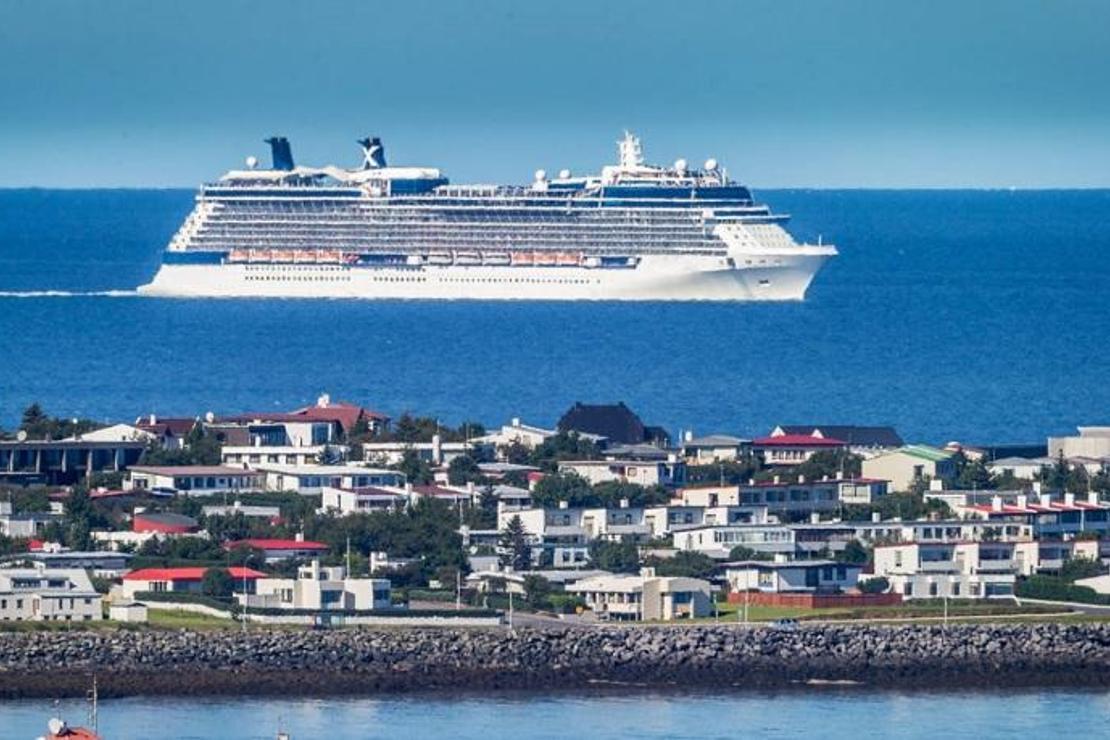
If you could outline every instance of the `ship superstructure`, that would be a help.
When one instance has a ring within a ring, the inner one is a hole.
[[[459,299],[638,300],[800,300],[824,261],[838,252],[830,244],[799,245],[783,227],[788,218],[754,202],[749,189],[730,180],[714,159],[697,170],[680,159],[667,168],[645,164],[639,139],[628,132],[619,143],[619,164],[604,166],[600,173],[577,177],[566,169],[551,178],[542,170],[525,186],[453,185],[437,168],[389,166],[379,138],[362,138],[363,162],[357,169],[297,166],[286,138],[270,137],[272,167],[264,170],[250,157],[246,166],[200,188],[195,207],[168,245],[158,275],[139,292],[162,295]]]

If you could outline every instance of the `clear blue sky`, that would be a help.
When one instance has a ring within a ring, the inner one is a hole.
[[[1110,3],[1103,0],[889,0],[639,1],[325,2],[219,0],[182,2],[3,0],[0,4],[0,186],[192,186],[267,150],[260,139],[276,132],[290,137],[297,160],[313,164],[358,162],[357,135],[381,134],[392,162],[442,167],[454,181],[526,181],[536,167],[592,170],[615,157],[614,141],[625,126],[642,134],[649,160],[720,158],[734,176],[758,187],[1110,186]]]

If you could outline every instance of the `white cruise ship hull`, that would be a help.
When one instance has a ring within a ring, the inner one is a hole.
[[[180,297],[227,297],[494,300],[787,301],[802,301],[812,280],[825,261],[837,252],[832,247],[804,246],[777,253],[770,252],[736,257],[651,255],[643,257],[634,268],[600,268],[551,266],[533,267],[477,265],[369,267],[309,264],[269,264],[163,265],[152,282],[137,289],[142,295]]]

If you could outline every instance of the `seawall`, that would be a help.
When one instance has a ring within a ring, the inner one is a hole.
[[[669,688],[779,688],[825,682],[852,682],[878,688],[936,688],[1034,686],[1110,687],[1110,624],[1009,624],[938,626],[814,626],[792,631],[722,627],[603,628],[567,630],[446,629],[348,630],[328,632],[257,631],[247,632],[193,632],[117,631],[0,633],[0,698],[84,696],[95,673],[103,696],[144,694],[183,695],[226,694],[325,695],[425,691],[520,690],[577,689],[605,684]]]

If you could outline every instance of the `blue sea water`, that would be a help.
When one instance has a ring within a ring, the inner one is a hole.
[[[913,693],[816,690],[804,693],[687,695],[679,694],[447,698],[430,696],[317,700],[219,700],[135,698],[100,702],[99,730],[109,740],[162,738],[220,740],[272,740],[280,727],[296,740],[327,738],[445,738],[483,740],[495,738],[681,740],[710,740],[732,738],[825,738],[835,740],[865,737],[898,739],[927,738],[1104,737],[1110,717],[1110,694],[1060,691],[989,693]],[[0,703],[0,736],[5,740],[27,739],[43,735],[50,716],[61,716],[76,725],[86,722],[84,702],[23,701]]]
[[[291,408],[311,401],[322,391],[397,414],[405,409],[436,416],[449,424],[472,418],[493,425],[518,415],[533,423],[551,423],[574,401],[626,400],[649,423],[696,431],[762,434],[778,423],[890,423],[914,441],[1030,442],[1081,424],[1110,423],[1110,191],[769,191],[758,193],[778,210],[792,213],[797,236],[836,242],[843,252],[818,276],[804,304],[684,304],[173,300],[136,297],[129,292],[155,274],[162,248],[192,205],[190,191],[82,191],[0,190],[0,425],[12,426],[27,403],[38,400],[52,413],[101,419]]]

